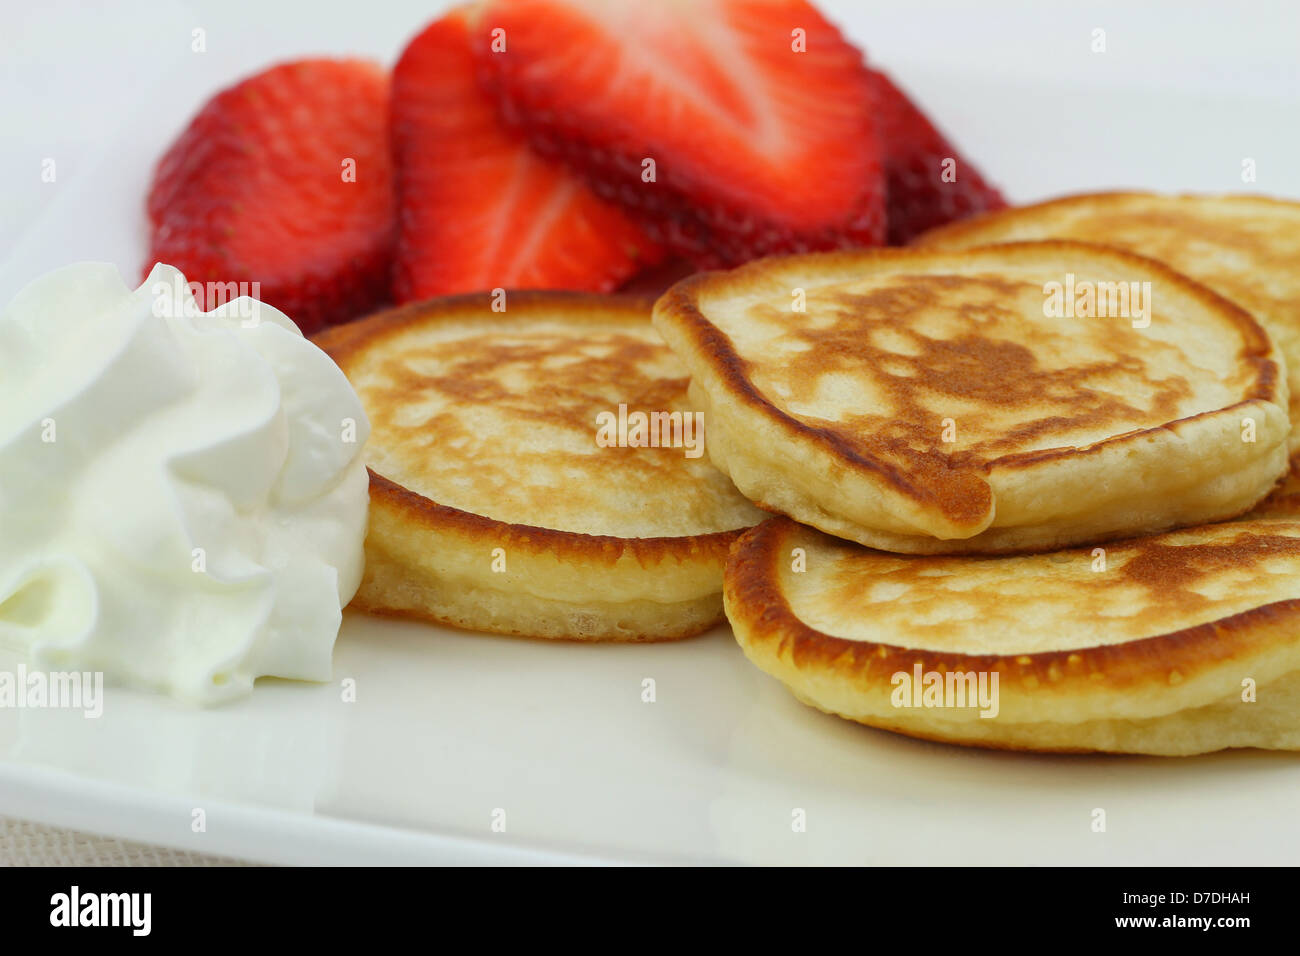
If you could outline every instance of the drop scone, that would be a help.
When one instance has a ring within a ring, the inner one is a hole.
[[[1269,335],[1241,308],[1160,263],[1116,249],[1053,240],[963,251],[863,250],[760,260],[733,271],[692,276],[670,289],[655,305],[655,324],[691,372],[691,399],[709,416],[709,455],[744,494],[765,508],[869,546],[903,553],[1001,553],[1048,549],[1236,517],[1263,498],[1286,470],[1289,421],[1284,360]]]
[[[315,341],[339,364],[360,396],[370,420],[371,507],[365,574],[353,606],[367,611],[411,616],[479,630],[538,637],[627,641],[681,638],[701,631],[722,619],[721,580],[728,545],[762,516],[703,455],[702,418],[688,410],[686,373],[649,324],[649,301],[571,293],[514,293],[502,301],[478,294],[411,305],[327,331]]]
[[[1010,557],[903,556],[872,551],[778,517],[754,529],[737,543],[726,573],[725,602],[736,637],[748,658],[812,706],[869,725],[931,740],[1006,749],[1187,755],[1240,747],[1300,750],[1300,518],[1283,518],[1228,522],[1088,548]]]
[[[960,249],[990,244],[1052,238],[1070,239],[1109,244],[1161,260],[1250,311],[1274,337],[1288,365],[1292,431],[1288,442],[1293,456],[1300,448],[1300,203],[1251,195],[1196,196],[1141,193],[1106,193],[1074,196],[979,216],[931,231],[913,242],[928,248]]]

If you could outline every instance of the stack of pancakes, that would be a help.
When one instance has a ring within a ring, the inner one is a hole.
[[[486,295],[414,306],[328,332],[318,340],[352,379],[371,417],[372,521],[360,607],[506,633],[589,639],[658,640],[700,632],[725,612],[746,655],[809,704],[866,724],[940,741],[1031,750],[1192,754],[1230,747],[1300,748],[1300,485],[1290,471],[1300,431],[1300,204],[1244,197],[1209,198],[1119,194],[1081,197],[993,214],[925,235],[911,248],[784,257],[680,281],[651,307],[642,301],[578,295],[509,293],[503,312]],[[671,414],[708,423],[703,449],[671,440]],[[628,410],[659,414],[649,441]],[[597,428],[618,418],[618,442]]]

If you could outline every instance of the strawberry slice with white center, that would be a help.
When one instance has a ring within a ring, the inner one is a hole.
[[[873,90],[859,52],[808,3],[797,0],[676,0],[657,3],[612,3],[607,0],[489,0],[475,18],[474,43],[485,87],[498,98],[505,118],[525,131],[534,147],[582,172],[600,194],[630,207],[671,249],[703,265],[733,264],[764,254],[881,243],[885,228],[882,169],[873,114]]]
[[[407,46],[393,72],[392,123],[400,219],[393,287],[397,301],[404,302],[441,295],[503,288],[608,291],[662,256],[661,250],[620,208],[598,197],[582,180],[555,161],[538,156],[518,132],[508,129],[476,82],[466,11],[459,8],[428,27]]]

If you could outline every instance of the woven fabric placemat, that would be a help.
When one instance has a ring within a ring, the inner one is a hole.
[[[4,817],[0,817],[0,866],[242,866],[259,865],[239,860],[133,842]]]

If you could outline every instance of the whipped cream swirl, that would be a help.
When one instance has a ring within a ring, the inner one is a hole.
[[[203,313],[178,270],[161,264],[132,292],[111,265],[84,263],[57,270],[26,286],[0,315],[0,643],[20,648],[36,666],[56,670],[102,671],[109,683],[144,686],[201,704],[247,695],[258,676],[328,681],[341,613],[361,581],[369,486],[361,451],[370,429],[359,399],[339,369],[278,310],[244,297]]]

